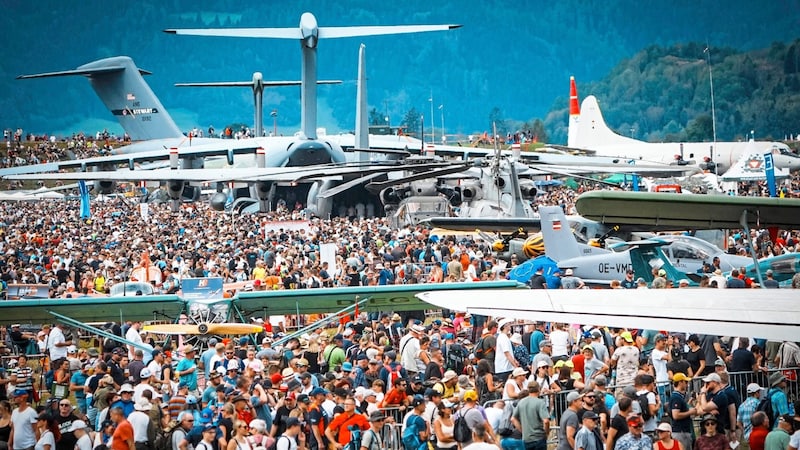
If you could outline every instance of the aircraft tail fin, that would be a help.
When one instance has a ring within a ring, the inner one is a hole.
[[[578,100],[577,89],[574,76],[570,76],[569,116],[568,131],[568,140],[567,147],[575,147],[576,143],[576,137],[578,130],[580,118],[580,108]]]
[[[564,212],[560,206],[540,206],[538,210],[540,215],[542,235],[545,247],[545,254],[549,257],[556,261],[561,261],[581,256],[580,247],[574,235]]]
[[[576,126],[574,145],[569,145],[572,147],[586,149],[590,150],[597,146],[604,146],[642,143],[640,141],[617,134],[607,126],[595,96],[591,95],[585,98],[581,104],[579,116]],[[570,137],[573,133],[570,129]],[[570,126],[574,125],[571,120]]]
[[[125,55],[98,60],[81,66],[73,70],[18,76],[17,79],[24,79],[79,75],[87,77],[96,93],[107,108],[111,111],[125,131],[133,141],[181,137],[182,133],[148,85],[141,76],[151,73],[137,68],[133,60]]]
[[[365,44],[360,44],[359,53],[357,81],[357,99],[356,112],[355,135],[355,144],[356,148],[365,149],[369,149],[369,131],[367,107],[367,93],[366,78],[365,55]],[[370,155],[365,152],[360,152],[359,157],[360,161],[367,161]]]

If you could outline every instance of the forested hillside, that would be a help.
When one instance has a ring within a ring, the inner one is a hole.
[[[252,122],[252,94],[245,89],[177,89],[172,84],[184,81],[248,80],[258,70],[268,79],[296,79],[301,71],[297,41],[173,36],[160,31],[166,28],[217,27],[296,27],[302,12],[313,11],[321,26],[457,23],[464,27],[451,32],[322,41],[319,46],[319,78],[345,79],[345,85],[320,87],[319,123],[332,131],[353,129],[357,52],[360,42],[367,44],[369,104],[396,124],[414,107],[441,132],[442,117],[448,134],[487,131],[490,116],[521,122],[544,117],[552,139],[565,142],[566,115],[551,108],[564,108],[570,74],[577,76],[583,96],[593,92],[603,101],[609,123],[619,129],[634,127],[636,136],[660,139],[682,131],[688,122],[709,110],[703,48],[707,40],[711,46],[720,125],[718,135],[728,138],[753,128],[758,136],[784,134],[788,111],[798,109],[779,91],[796,92],[785,74],[779,77],[772,70],[797,37],[799,0],[756,1],[728,0],[722,8],[717,0],[634,1],[538,0],[370,2],[366,0],[320,1],[185,0],[89,0],[80,2],[1,0],[0,28],[5,35],[0,51],[0,126],[39,132],[91,131],[115,122],[83,79],[14,80],[20,74],[70,69],[95,59],[118,55],[130,55],[141,68],[154,72],[146,79],[182,128]],[[299,96],[296,88],[282,88],[265,92],[264,110],[277,109],[280,132],[293,133],[299,124]],[[677,63],[674,67],[655,65],[671,58]],[[742,60],[738,52],[756,50]]]

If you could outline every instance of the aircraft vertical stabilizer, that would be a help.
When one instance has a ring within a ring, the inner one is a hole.
[[[134,141],[182,137],[182,133],[141,75],[150,73],[137,68],[133,60],[125,55],[98,60],[81,66],[74,70],[20,76],[16,78],[23,79],[78,75],[86,76],[100,99],[116,118],[125,131]]]
[[[567,147],[576,147],[576,140],[580,119],[580,110],[575,79],[571,75],[570,80],[569,114],[568,135],[568,140]]]
[[[544,242],[546,255],[556,261],[562,261],[573,258],[582,256],[581,250],[574,236],[571,228],[565,214],[560,206],[540,206],[538,210],[540,216],[542,237]]]
[[[369,131],[367,107],[366,71],[365,64],[365,45],[361,44],[359,50],[358,70],[357,79],[357,99],[356,112],[355,135],[356,142],[355,143],[356,148],[365,149],[369,149]],[[359,160],[363,162],[369,160],[369,154],[365,152],[359,152]]]
[[[577,124],[574,143],[571,147],[586,149],[591,149],[604,146],[629,144],[642,144],[643,142],[617,134],[606,125],[596,98],[591,95],[585,98],[580,107],[580,115]]]

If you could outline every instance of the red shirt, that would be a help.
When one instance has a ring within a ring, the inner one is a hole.
[[[765,446],[765,440],[769,431],[766,427],[754,427],[750,434],[749,441],[749,445],[751,450],[764,450]]]
[[[132,426],[127,420],[123,420],[117,424],[112,437],[112,450],[131,450],[128,441],[133,441],[134,437],[134,434]]]
[[[351,434],[348,427],[355,425],[359,427],[362,430],[366,430],[370,428],[369,422],[365,416],[361,414],[355,413],[348,418],[345,412],[335,417],[328,427],[335,433],[339,432],[336,436],[338,443],[344,446],[350,442]]]

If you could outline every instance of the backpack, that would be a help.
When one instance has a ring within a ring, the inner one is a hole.
[[[176,421],[171,421],[166,428],[157,427],[156,436],[153,442],[153,450],[172,450],[172,437],[175,431],[179,426]]]
[[[775,415],[772,405],[772,397],[775,393],[774,389],[770,389],[767,393],[759,402],[756,407],[756,412],[760,411],[765,413],[768,418],[768,428],[772,429],[772,424],[774,423]]]
[[[402,443],[405,450],[420,450],[420,448],[423,444],[419,437],[419,431],[415,420],[411,420],[417,415],[413,414],[408,417],[406,424],[406,428],[401,437]],[[425,444],[427,447],[427,441]]]
[[[454,438],[457,442],[461,443],[468,442],[472,440],[472,432],[468,424],[467,424],[465,416],[469,409],[459,412],[454,422]]]
[[[267,449],[268,450],[277,450],[277,447],[278,441],[282,438],[290,439],[288,437],[282,434],[281,435],[277,437]],[[289,447],[290,449],[291,447],[291,442]]]
[[[449,349],[447,353],[447,359],[445,363],[447,369],[455,371],[458,374],[464,374],[466,355],[464,349],[461,345],[457,344],[452,344]]]
[[[641,409],[642,419],[646,421],[653,417],[650,411],[648,397],[649,392],[641,394],[637,394],[636,400],[639,404]]]
[[[475,356],[478,360],[485,359],[484,338],[480,337],[473,347],[473,352]]]
[[[386,387],[394,387],[394,383],[397,378],[402,378],[401,370],[402,366],[399,364],[395,365],[394,370],[389,363],[383,366],[388,372],[387,378],[387,382]]]
[[[348,427],[350,430],[350,440],[347,446],[345,446],[345,450],[358,450],[362,447],[362,443],[363,433],[360,427],[356,425],[353,425]]]

